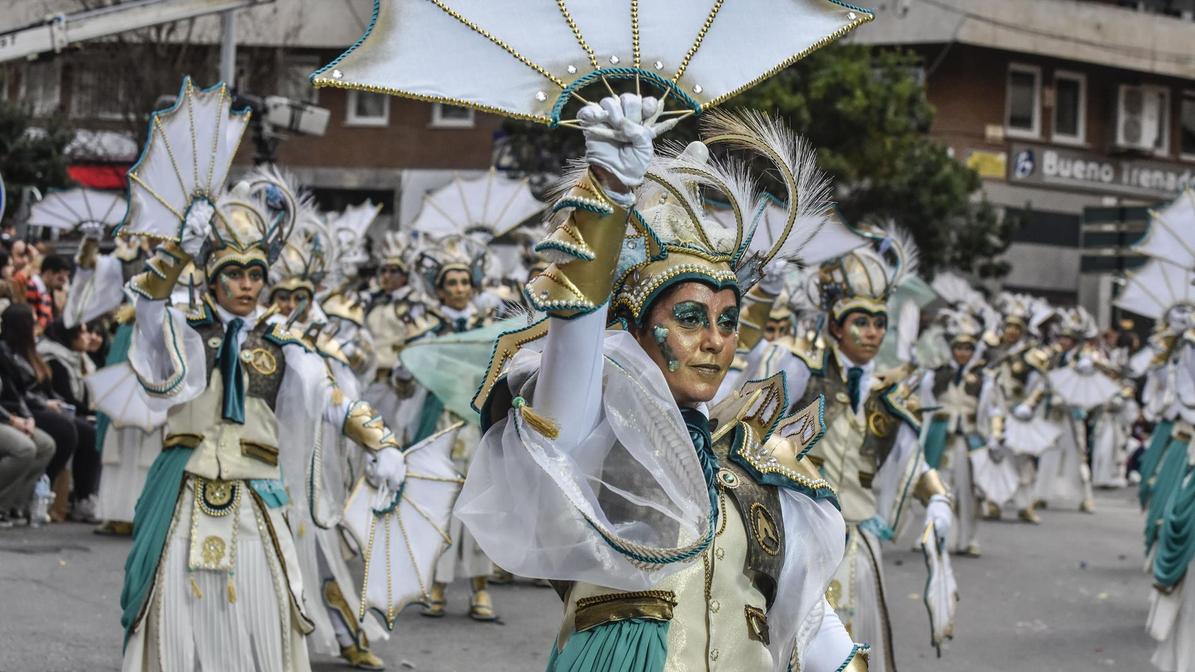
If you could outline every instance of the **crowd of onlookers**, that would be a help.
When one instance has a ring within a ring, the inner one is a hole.
[[[107,330],[101,325],[78,325],[68,328],[62,317],[74,263],[69,256],[54,253],[45,242],[35,243],[0,233],[0,528],[68,520],[92,523],[99,522],[96,510],[101,461],[96,425],[84,377],[103,362]]]

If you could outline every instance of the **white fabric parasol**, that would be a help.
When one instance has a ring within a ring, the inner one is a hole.
[[[451,542],[448,531],[453,506],[464,480],[454,469],[450,456],[458,431],[462,425],[458,423],[418,443],[405,451],[407,470],[406,480],[399,493],[373,487],[363,477],[359,480],[346,504],[343,522],[363,551],[365,576],[358,618],[364,620],[367,609],[374,609],[392,631],[399,613],[409,602],[429,600],[435,562]]]
[[[1184,267],[1163,259],[1150,259],[1139,269],[1130,273],[1128,281],[1114,303],[1118,307],[1154,319],[1160,319],[1164,317],[1168,309],[1179,304],[1195,305],[1195,289],[1192,285],[1195,275],[1191,269],[1195,268],[1195,261],[1191,262],[1191,266]]]
[[[805,222],[796,222],[792,230],[799,232],[815,231],[817,235],[807,236],[798,254],[800,264],[806,267],[816,267],[824,262],[841,256],[868,243],[867,239],[843,223],[836,213],[811,217]],[[786,225],[787,210],[770,202],[758,215],[758,227],[752,240],[752,246],[768,250]],[[735,224],[733,212],[728,207],[719,207],[715,204],[708,211],[714,219],[733,231]]]
[[[454,104],[552,125],[559,123],[564,105],[591,86],[590,101],[609,94],[602,81],[633,80],[646,95],[667,91],[676,104],[695,113],[713,107],[873,18],[872,14],[840,0],[642,0],[620,3],[591,0],[536,0],[514,4],[489,0],[375,0],[374,17],[362,38],[347,51],[312,75],[312,84],[393,94],[428,101]]]
[[[1051,371],[1048,376],[1053,396],[1068,406],[1088,410],[1109,402],[1121,391],[1121,384],[1098,369],[1085,374],[1072,366],[1066,366]]]
[[[425,195],[420,213],[411,225],[414,230],[425,233],[437,238],[452,234],[469,234],[480,233],[490,239],[501,237],[547,207],[532,195],[527,178],[515,179],[499,174],[492,168],[484,174],[474,177],[455,176],[450,183]]]
[[[128,173],[130,198],[128,213],[118,232],[127,235],[141,235],[160,240],[178,240],[182,222],[192,201],[201,197],[214,202],[223,189],[242,135],[249,122],[249,110],[231,110],[232,96],[223,83],[201,91],[187,77],[183,81],[178,97],[172,107],[152,113],[149,136],[141,156]]]
[[[959,598],[957,587],[949,555],[938,544],[934,523],[928,523],[920,538],[920,544],[929,574],[924,594],[924,599],[929,615],[931,627],[931,643],[941,656],[941,645],[945,640],[953,638],[956,611]]]
[[[28,225],[64,230],[74,230],[82,223],[100,223],[106,228],[118,225],[124,218],[127,207],[127,203],[122,193],[81,188],[51,193],[31,207]]]
[[[973,481],[976,487],[981,490],[988,501],[1000,504],[1011,500],[1019,484],[1018,474],[1013,459],[1006,455],[1004,459],[996,460],[992,458],[992,448],[984,447],[970,452],[969,456],[973,473]]]
[[[85,382],[94,401],[94,409],[108,416],[115,427],[136,427],[144,431],[149,432],[162,425],[166,419],[166,413],[152,410],[149,406],[145,390],[127,362],[104,367],[87,376]]]
[[[1005,420],[1005,443],[1014,453],[1035,456],[1041,455],[1044,451],[1052,447],[1059,437],[1061,431],[1056,425],[1036,416],[1027,422],[1009,414]]]

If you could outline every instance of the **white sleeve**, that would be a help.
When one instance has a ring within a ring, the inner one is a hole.
[[[787,394],[791,404],[803,396],[811,375],[809,368],[804,361],[783,347],[766,341],[761,341],[762,348],[752,351],[753,361],[749,356],[749,365],[747,370],[754,372],[745,379],[750,380],[757,380],[769,377],[779,371],[784,371]]]
[[[559,449],[567,451],[587,436],[598,423],[601,413],[603,350],[607,309],[603,308],[573,319],[551,318],[534,392],[533,404],[536,411],[554,422],[561,431],[555,442]]]
[[[139,297],[136,304],[136,320],[128,357],[130,365],[146,392],[147,403],[151,410],[162,412],[176,405],[192,400],[201,394],[207,385],[206,355],[200,335],[188,325],[183,314],[166,306],[164,301]]]
[[[818,630],[805,650],[801,671],[806,672],[836,672],[843,669],[862,649],[852,639],[835,612],[824,599],[821,606],[822,618]]]
[[[903,515],[908,505],[913,486],[921,475],[928,471],[929,467],[925,460],[918,435],[908,424],[901,422],[894,446],[875,476],[872,489],[876,497],[877,516],[886,521],[898,537],[902,530]]]
[[[767,615],[771,635],[769,647],[778,671],[785,672],[795,644],[796,651],[808,659],[809,646],[817,637],[823,618],[819,612],[824,607],[832,616],[834,611],[825,606],[824,593],[844,555],[846,531],[842,515],[830,501],[818,501],[796,491],[782,488],[779,491],[782,517],[785,530],[785,555],[775,597]],[[820,669],[801,664],[800,669]]]
[[[684,422],[661,371],[629,334],[610,330],[600,342],[603,349],[573,361],[571,345],[592,346],[563,340],[552,343],[554,365],[543,364],[538,353],[525,350],[511,363],[510,380],[537,369],[541,372],[531,409],[560,423],[560,435],[546,436],[516,408],[489,428],[475,454],[454,511],[492,562],[516,574],[556,580],[581,581],[623,590],[645,590],[675,571],[688,567],[709,544],[713,536],[714,504]],[[594,328],[573,320],[578,332]],[[570,339],[578,334],[562,332]]]

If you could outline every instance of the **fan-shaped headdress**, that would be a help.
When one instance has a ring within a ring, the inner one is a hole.
[[[865,233],[877,244],[856,249],[821,265],[817,273],[811,275],[810,295],[817,296],[822,307],[835,321],[839,321],[848,313],[858,311],[874,314],[886,314],[889,295],[908,278],[915,275],[919,266],[919,251],[907,232],[891,225],[877,233]]]
[[[1080,306],[1057,310],[1057,314],[1059,318],[1056,329],[1057,335],[1068,336],[1080,341],[1096,337],[1099,332],[1094,318],[1087,310]]]
[[[703,117],[702,132],[705,141],[691,143],[686,149],[665,146],[650,167],[636,197],[638,209],[631,213],[637,224],[635,234],[626,238],[616,271],[612,307],[637,322],[656,297],[679,281],[696,280],[718,288],[731,288],[740,296],[758,281],[762,267],[775,258],[794,258],[802,246],[817,233],[829,209],[827,180],[815,165],[814,153],[807,144],[778,122],[755,112],[728,113],[717,111]],[[784,223],[769,240],[755,237],[759,216],[766,204],[745,160],[757,157],[765,158],[777,172],[788,193]],[[703,192],[715,192],[719,201],[729,202],[734,228],[725,227],[707,212]],[[554,250],[570,244],[567,227],[559,228],[536,249],[550,256]],[[710,157],[710,148],[746,152],[749,157]],[[578,207],[576,203],[560,201],[554,209]]]
[[[387,231],[384,235],[378,254],[378,267],[396,267],[406,274],[410,274],[411,262],[410,258],[414,252],[415,241],[407,231]]]
[[[326,224],[313,198],[306,193],[297,198],[298,214],[294,232],[271,268],[271,292],[305,290],[314,298],[317,289],[327,272],[328,246]],[[289,175],[283,174],[293,193],[300,193]]]

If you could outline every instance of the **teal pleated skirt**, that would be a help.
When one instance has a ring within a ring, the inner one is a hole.
[[[603,624],[588,630],[573,634],[561,651],[553,645],[546,672],[662,672],[667,658],[667,646],[668,622],[646,619],[632,619],[624,621]]]

